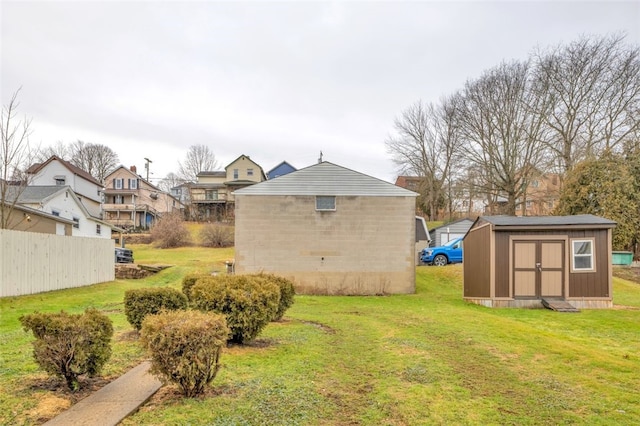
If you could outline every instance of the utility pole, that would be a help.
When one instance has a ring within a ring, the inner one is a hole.
[[[146,161],[145,165],[146,173],[146,180],[149,181],[149,164],[153,162],[149,159],[145,157],[144,160]]]

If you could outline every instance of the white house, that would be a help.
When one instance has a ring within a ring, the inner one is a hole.
[[[76,194],[77,198],[89,213],[92,217],[102,217],[102,211],[101,207],[102,199],[103,185],[87,172],[72,164],[54,155],[44,162],[32,165],[27,171],[30,176],[28,185],[39,186],[68,186]]]
[[[96,217],[92,216],[84,204],[80,200],[70,186],[57,186],[29,186],[21,188],[21,192],[18,197],[18,204],[30,208],[73,221],[72,231],[71,235],[75,236],[105,238],[111,238],[111,233],[114,226]]]

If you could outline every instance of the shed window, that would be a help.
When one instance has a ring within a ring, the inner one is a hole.
[[[572,240],[572,271],[575,272],[594,271],[594,241],[591,239],[583,239],[577,240]]]
[[[336,203],[335,196],[316,196],[316,210],[321,211],[336,211]]]

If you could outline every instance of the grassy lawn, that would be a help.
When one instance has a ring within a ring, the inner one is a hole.
[[[524,424],[640,424],[640,285],[616,277],[614,284],[615,309],[584,311],[576,315],[545,310],[492,309],[466,304],[462,299],[462,268],[458,266],[418,268],[416,295],[367,297],[298,296],[282,322],[269,324],[258,340],[249,345],[229,347],[223,355],[224,366],[205,398],[182,399],[171,386],[165,386],[139,411],[124,421],[125,425],[153,424],[158,425],[208,424],[213,425],[303,425]],[[181,276],[190,271],[224,271],[224,260],[234,257],[232,250],[192,248],[159,251],[142,245],[133,247],[138,262],[173,264],[177,265],[143,281],[123,280],[84,288],[0,300],[0,424],[39,424],[51,416],[46,406],[71,400],[69,394],[40,386],[46,379],[31,359],[30,335],[20,329],[17,317],[35,310],[48,311],[66,310],[76,312],[90,305],[107,312],[115,323],[114,355],[103,375],[113,379],[145,357],[122,313],[122,295],[127,288],[170,285],[179,288]]]

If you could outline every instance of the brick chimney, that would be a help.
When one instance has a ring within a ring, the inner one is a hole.
[[[130,167],[130,171],[134,172],[133,173],[137,174],[137,169],[135,165],[131,166]]]

